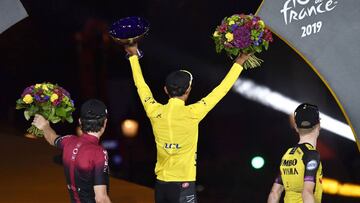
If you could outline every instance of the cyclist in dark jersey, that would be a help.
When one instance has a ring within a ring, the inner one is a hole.
[[[43,130],[45,139],[52,145],[63,150],[63,162],[67,185],[72,203],[111,203],[110,199],[108,196],[109,183],[108,168],[108,157],[107,152],[99,143],[99,139],[104,132],[107,121],[107,112],[106,107],[102,101],[91,99],[84,103],[81,108],[81,115],[79,121],[83,134],[80,136],[70,135],[59,137],[54,130],[50,126],[48,121],[42,115],[36,115],[32,124],[41,130]]]
[[[322,167],[319,154],[316,150],[316,142],[319,135],[320,126],[319,111],[317,106],[305,103],[299,106],[295,111],[295,117],[296,129],[299,134],[300,140],[296,146],[289,148],[282,158],[280,166],[280,174],[276,179],[268,198],[268,203],[278,203],[282,193],[285,189],[284,203],[320,203],[322,195]]]

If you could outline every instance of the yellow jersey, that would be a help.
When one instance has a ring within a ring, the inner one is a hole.
[[[239,76],[243,69],[241,65],[235,63],[221,83],[210,93],[199,101],[190,105],[185,105],[184,101],[177,98],[170,98],[167,104],[160,104],[154,99],[151,91],[143,77],[138,58],[135,54],[129,58],[132,70],[134,82],[146,113],[150,120],[155,138],[157,150],[157,161],[155,169],[155,173],[158,180],[171,182],[192,181],[196,181],[196,157],[198,137],[198,124],[205,116],[226,94],[231,88]]]
[[[316,150],[312,145],[307,143],[303,143],[291,148],[283,155],[280,166],[280,175],[275,182],[283,185],[285,190],[284,203],[303,203],[302,196],[303,186],[305,181],[310,181],[315,183],[314,195],[316,203],[320,203],[322,196],[322,166],[319,154]]]

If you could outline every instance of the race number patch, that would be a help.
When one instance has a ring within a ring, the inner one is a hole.
[[[315,160],[312,160],[308,162],[306,166],[306,169],[309,170],[313,170],[317,168],[318,164],[319,163]]]

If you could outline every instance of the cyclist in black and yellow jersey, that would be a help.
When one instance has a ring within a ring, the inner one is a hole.
[[[308,103],[304,103],[299,105],[295,111],[294,115],[296,126],[296,131],[298,132],[300,140],[296,146],[289,148],[282,158],[280,166],[280,174],[276,179],[274,184],[268,197],[268,203],[278,203],[282,193],[285,189],[284,203],[320,203],[322,196],[322,167],[319,154],[316,150],[317,139],[319,135],[320,127],[319,111],[317,106]]]
[[[168,95],[169,99],[167,104],[160,104],[154,99],[151,91],[143,77],[138,58],[137,44],[125,47],[126,52],[130,55],[129,59],[131,65],[134,82],[147,115],[150,119],[155,137],[157,152],[157,161],[155,169],[157,180],[155,187],[155,197],[156,203],[193,203],[197,202],[195,190],[196,170],[196,156],[198,137],[198,124],[206,115],[226,94],[231,88],[239,76],[243,69],[242,64],[248,59],[249,55],[243,54],[239,56],[226,76],[220,84],[209,94],[196,103],[188,105],[185,104],[191,90],[192,80],[192,76],[190,72],[185,70],[181,70],[173,72],[167,76],[164,89]]]

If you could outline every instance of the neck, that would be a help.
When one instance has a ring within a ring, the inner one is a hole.
[[[317,140],[317,136],[312,133],[308,133],[310,134],[300,135],[300,139],[298,143],[300,144],[307,143],[311,144],[314,148],[316,148]]]
[[[87,132],[86,134],[97,137],[99,140],[102,134],[101,132]]]
[[[185,95],[181,95],[183,96],[173,97],[171,98],[176,98],[184,101],[184,103],[187,99],[187,96]]]

